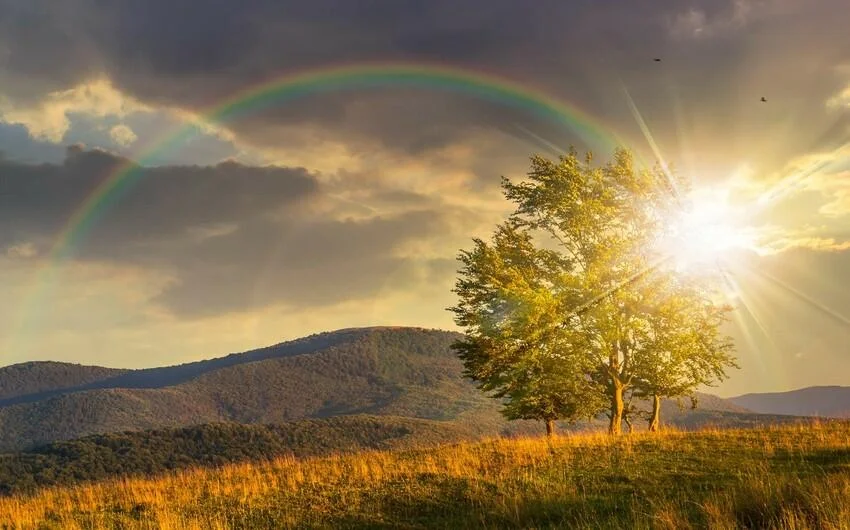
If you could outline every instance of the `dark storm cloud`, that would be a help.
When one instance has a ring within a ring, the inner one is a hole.
[[[842,0],[827,0],[810,5],[782,0],[608,1],[498,0],[484,4],[477,2],[399,0],[352,2],[345,0],[293,1],[203,2],[152,0],[147,2],[76,0],[50,4],[1,0],[0,68],[9,87],[25,87],[28,92],[65,87],[96,72],[104,72],[123,90],[144,100],[199,110],[237,90],[282,73],[363,60],[426,60],[497,72],[548,91],[635,132],[618,84],[625,80],[653,126],[672,132],[663,139],[675,145],[675,131],[707,136],[733,132],[743,142],[790,105],[799,115],[822,110],[823,101],[847,80],[826,74],[838,61],[850,59],[850,50],[839,46],[850,16]],[[515,120],[496,106],[437,95],[349,94],[311,98],[248,117],[233,126],[242,136],[264,145],[276,144],[275,125],[315,124],[349,140],[366,136],[378,139],[391,148],[415,152],[456,141],[473,126],[501,124]],[[762,94],[769,94],[778,101],[768,112],[754,104]],[[790,94],[804,83],[811,102],[790,101]],[[676,126],[672,108],[674,102],[684,110]],[[738,132],[746,118],[754,125]],[[650,61],[656,55],[665,58],[661,64]],[[764,115],[752,115],[753,106]],[[527,115],[521,120],[535,126]]]
[[[134,181],[123,195],[98,207],[96,212],[100,217],[77,251],[82,256],[108,256],[119,260],[124,250],[141,244],[185,236],[189,229],[239,222],[317,196],[318,184],[304,168],[255,168],[229,162],[207,167],[166,167],[138,169],[133,173]],[[5,160],[0,161],[0,246],[29,241],[44,241],[54,238],[103,181],[125,166],[126,160],[103,151],[86,151],[78,147],[70,147],[64,163],[34,165]]]
[[[289,219],[281,222],[259,221],[247,224],[234,233],[207,240],[198,245],[169,252],[169,262],[180,271],[181,279],[159,297],[158,301],[182,316],[202,316],[268,305],[281,302],[306,309],[358,299],[374,299],[382,290],[396,292],[410,286],[416,272],[417,259],[396,256],[393,251],[399,244],[446,230],[445,221],[434,211],[416,211],[395,216],[358,221],[306,220]]]
[[[75,260],[132,265],[169,274],[175,280],[154,300],[181,317],[210,315],[280,303],[306,308],[375,296],[383,289],[402,289],[417,272],[417,260],[395,254],[400,244],[448,231],[447,224],[433,202],[415,193],[391,190],[374,190],[373,199],[379,203],[404,204],[413,210],[393,216],[377,216],[364,220],[336,220],[310,211],[311,201],[322,199],[324,193],[312,176],[303,168],[249,167],[230,162],[208,167],[171,166],[138,170],[136,183],[106,209],[99,211],[92,229],[84,233],[72,250]],[[67,221],[105,177],[127,162],[109,153],[71,147],[64,163],[33,165],[0,159],[0,252],[21,259],[33,259],[32,243],[43,253]]]
[[[3,82],[3,94],[23,100],[36,99],[47,92],[65,89],[103,71],[102,51],[97,49],[97,11],[92,3],[84,1],[43,3],[14,0],[2,0],[0,4],[0,78]]]

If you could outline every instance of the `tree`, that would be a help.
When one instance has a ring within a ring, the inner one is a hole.
[[[733,356],[734,345],[731,339],[720,332],[721,326],[726,320],[730,306],[715,298],[692,277],[662,276],[657,281],[666,285],[658,286],[650,319],[651,331],[649,355],[638,359],[633,369],[636,375],[635,392],[636,397],[651,398],[653,402],[648,427],[650,431],[660,430],[660,406],[662,398],[693,397],[697,388],[725,378],[725,367],[738,367]]]
[[[662,266],[667,258],[658,252],[658,242],[665,237],[667,221],[680,205],[674,192],[684,184],[660,169],[635,171],[629,152],[617,149],[610,164],[594,168],[589,154],[582,163],[573,150],[555,162],[533,155],[527,181],[515,183],[503,177],[503,192],[516,206],[515,212],[497,230],[490,244],[476,238],[474,250],[461,253],[462,268],[455,289],[460,301],[453,309],[456,323],[467,329],[467,338],[456,346],[469,376],[483,388],[505,399],[507,417],[537,417],[548,422],[561,417],[572,420],[596,414],[607,408],[610,433],[619,434],[627,405],[626,397],[636,393],[658,397],[679,395],[722,375],[732,361],[726,341],[717,332],[725,308],[710,301],[711,286],[679,277]]]
[[[559,325],[559,302],[570,291],[569,278],[561,273],[570,266],[558,252],[536,248],[530,235],[509,221],[498,227],[491,244],[475,238],[473,250],[462,252],[459,259],[464,265],[455,289],[461,299],[454,309],[457,323],[468,330],[467,339],[456,342],[454,348],[464,362],[466,376],[479,382],[479,388],[507,401],[503,413],[510,419],[539,419],[545,422],[547,435],[553,435],[555,419],[573,421],[594,416],[602,405],[600,388],[587,374],[591,369],[580,334]]]

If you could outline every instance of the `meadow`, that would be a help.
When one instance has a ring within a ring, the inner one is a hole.
[[[598,433],[544,438],[497,439],[437,446],[425,449],[374,451],[299,459],[287,457],[208,469],[197,468],[150,477],[124,478],[73,486],[44,488],[32,494],[0,497],[0,525],[4,528],[579,528],[737,528],[842,529],[850,526],[850,421],[823,421],[814,423],[736,430],[707,430],[696,432],[639,433],[613,438]]]

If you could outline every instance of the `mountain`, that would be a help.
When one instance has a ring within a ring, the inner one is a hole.
[[[348,414],[392,415],[426,419],[466,421],[482,432],[497,434],[505,424],[498,411],[498,405],[460,377],[461,363],[449,348],[460,334],[415,328],[362,328],[323,333],[261,349],[178,366],[113,372],[106,370],[96,375],[92,368],[54,363],[32,363],[39,374],[49,374],[50,385],[26,385],[17,380],[24,371],[18,365],[2,369],[0,383],[9,388],[0,402],[0,450],[11,450],[98,433],[176,427],[214,422],[273,423]],[[70,374],[65,382],[55,373]],[[6,379],[19,382],[6,386]]]
[[[751,393],[728,399],[728,401],[759,413],[838,418],[850,418],[850,387],[834,386],[815,386],[787,392],[767,393]]]
[[[461,376],[462,364],[449,347],[461,334],[429,329],[376,327],[341,330],[313,335],[265,348],[182,365],[138,370],[116,370],[59,363],[30,363],[0,368],[0,451],[12,451],[100,433],[176,428],[209,423],[275,424],[305,419],[350,415],[395,416],[457,423],[481,436],[540,431],[536,422],[506,422],[499,412],[499,403],[485,396]],[[700,395],[701,410],[713,410],[720,414],[745,413],[739,406],[713,396]],[[665,403],[663,419],[675,425],[692,426],[686,419],[693,412]]]

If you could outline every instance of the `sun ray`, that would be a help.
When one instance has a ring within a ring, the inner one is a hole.
[[[739,288],[738,292],[740,299],[741,305],[752,320],[757,326],[765,339],[767,339],[774,351],[779,351],[779,348],[773,338],[773,334],[769,332],[768,327],[765,323],[754,297],[743,290]],[[731,270],[723,270],[724,274],[735,275]],[[730,278],[737,287],[739,284],[734,278]]]
[[[518,129],[533,140],[531,143],[547,148],[553,154],[560,156],[566,153],[565,149],[560,148],[552,142],[542,137],[525,127],[517,123],[513,123],[513,126]]]
[[[850,318],[821,303],[785,282],[766,272],[751,268],[747,268],[753,273],[769,281],[814,308],[841,324],[850,329]]]
[[[730,272],[721,267],[721,273],[726,283],[731,286],[736,294],[739,303],[735,305],[736,310],[732,314],[738,329],[742,334],[751,353],[758,364],[759,368],[763,371],[767,370],[768,366],[763,355],[758,355],[764,350],[757,342],[752,330],[752,326],[748,323],[747,319],[754,323],[763,336],[767,338],[771,347],[776,351],[776,345],[766,330],[760,319],[755,315],[750,303],[746,298],[742,288],[735,278],[731,277]]]
[[[668,165],[647,125],[624,83],[621,81],[622,89],[631,112],[660,165],[667,181],[665,184],[677,200],[681,200],[681,193],[672,175]]]
[[[696,164],[694,158],[693,151],[691,148],[690,141],[685,132],[685,127],[684,114],[681,97],[676,89],[671,84],[671,98],[676,126],[676,131],[680,149],[680,158],[686,161],[688,174],[691,177],[696,174]]]

